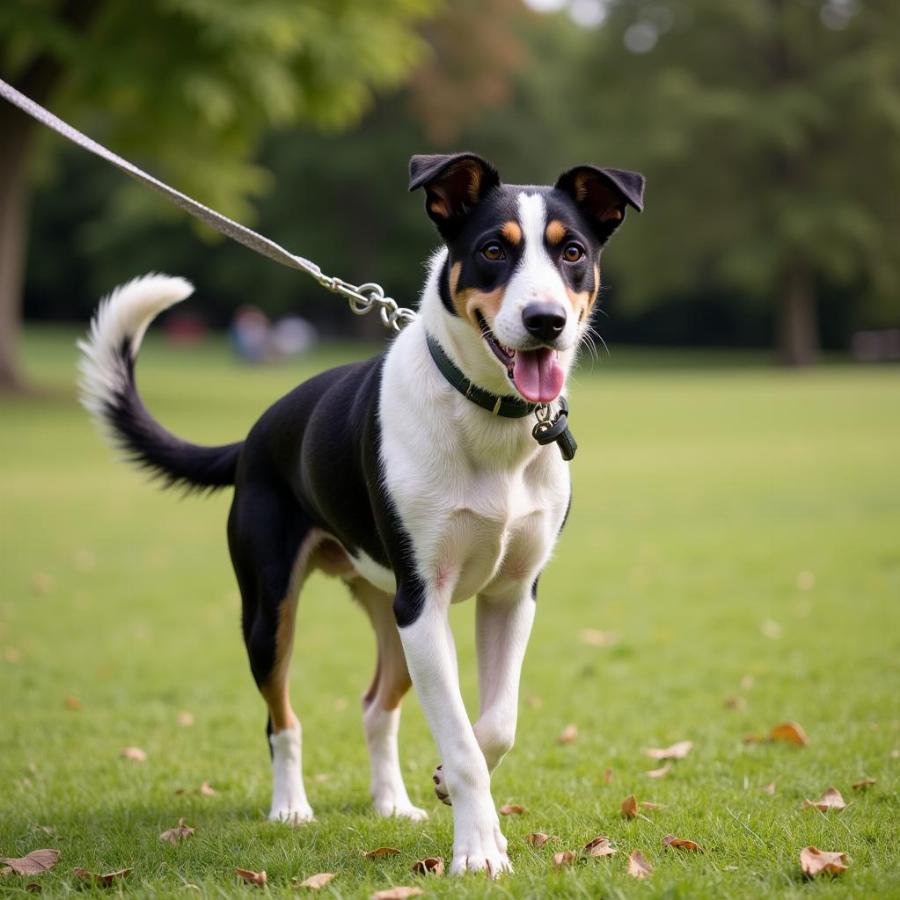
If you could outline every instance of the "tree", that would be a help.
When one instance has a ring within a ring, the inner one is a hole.
[[[325,129],[339,129],[357,120],[371,102],[373,90],[398,84],[420,57],[424,46],[413,25],[431,12],[436,0],[308,0],[302,4],[287,0],[248,3],[243,0],[147,0],[139,6],[108,0],[6,0],[0,7],[0,74],[22,92],[78,124],[88,133],[211,205],[237,217],[249,218],[248,198],[268,187],[268,174],[250,160],[264,129],[303,121]],[[17,355],[30,176],[37,156],[55,148],[39,132],[39,126],[5,102],[0,107],[0,347],[0,389],[22,387]],[[125,186],[131,211],[137,215],[159,203]]]
[[[644,170],[648,177],[648,214],[642,224],[640,249],[624,239],[617,248],[617,262],[625,268],[631,295],[648,297],[662,290],[689,290],[706,281],[742,295],[774,300],[777,346],[781,360],[794,366],[814,362],[820,352],[815,297],[821,288],[851,288],[857,297],[896,306],[900,269],[897,239],[900,211],[900,3],[883,0],[614,0],[581,65],[571,67],[570,95],[578,97],[578,112],[594,134],[579,131],[583,155],[597,154]]]

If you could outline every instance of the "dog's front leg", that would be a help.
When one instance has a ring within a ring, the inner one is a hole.
[[[511,869],[507,853],[507,843],[502,834],[490,791],[490,776],[485,759],[469,720],[460,692],[455,661],[455,652],[447,619],[449,600],[426,588],[422,597],[420,588],[401,584],[395,601],[401,638],[410,674],[440,754],[445,781],[452,800],[454,823],[452,874],[485,870],[493,877]],[[421,610],[411,623],[407,620],[410,607]]]

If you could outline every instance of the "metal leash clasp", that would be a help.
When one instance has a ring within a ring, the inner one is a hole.
[[[577,444],[568,426],[568,406],[565,397],[559,397],[559,409],[554,417],[550,405],[545,403],[539,404],[535,407],[534,414],[537,421],[532,431],[532,435],[539,445],[544,446],[554,442],[558,444],[562,457],[566,461],[573,459],[577,448]]]

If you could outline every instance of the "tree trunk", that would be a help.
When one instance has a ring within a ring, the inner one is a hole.
[[[25,116],[4,102],[4,109],[0,110],[0,225],[0,391],[20,391],[24,389],[17,352],[21,326],[22,296],[27,228],[28,189],[27,180],[28,160],[32,128]]]
[[[816,301],[811,277],[808,269],[801,261],[793,260],[786,264],[781,278],[780,295],[777,299],[777,343],[779,358],[783,364],[796,367],[816,364],[820,355]]]

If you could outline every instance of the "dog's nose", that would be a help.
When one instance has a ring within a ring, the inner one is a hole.
[[[544,342],[550,342],[556,339],[564,329],[566,322],[566,314],[563,308],[556,303],[542,302],[535,302],[526,306],[522,313],[523,322],[528,332],[536,338]]]

